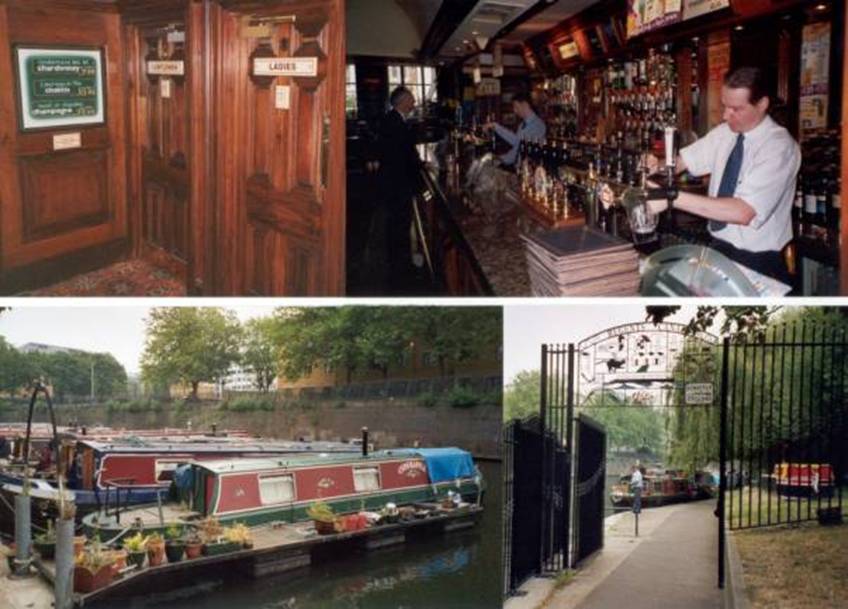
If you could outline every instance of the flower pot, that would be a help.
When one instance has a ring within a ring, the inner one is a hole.
[[[185,544],[181,542],[170,541],[166,543],[165,552],[169,563],[175,563],[182,560]]]
[[[104,587],[112,582],[113,574],[113,569],[111,564],[102,566],[95,574],[86,567],[76,566],[74,572],[74,591],[81,593],[89,593]]]
[[[203,554],[207,556],[214,556],[231,552],[237,551],[241,549],[241,544],[232,542],[225,541],[223,542],[208,543],[203,545]]]
[[[113,569],[113,576],[117,577],[120,573],[127,565],[128,551],[121,549],[110,551],[110,555],[114,561],[112,565]]]
[[[139,569],[143,568],[146,556],[146,552],[142,550],[137,552],[127,552],[127,560],[130,565],[134,565]]]
[[[186,559],[192,559],[200,557],[202,554],[203,544],[200,542],[188,542],[185,546],[185,551]]]
[[[33,541],[32,548],[37,551],[41,558],[45,560],[52,560],[55,555],[55,541]]]
[[[165,545],[164,541],[152,542],[148,542],[147,546],[147,550],[149,566],[154,567],[163,564],[165,557]]]
[[[85,544],[87,540],[85,536],[75,536],[73,542],[73,546],[74,556],[77,556],[83,552]]]
[[[330,521],[332,522],[314,520],[314,525],[317,532],[322,535],[333,534],[339,532],[340,524],[338,521]]]

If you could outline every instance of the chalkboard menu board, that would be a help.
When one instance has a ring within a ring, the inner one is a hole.
[[[18,85],[20,100],[20,126],[25,130],[101,124],[105,123],[105,114],[102,55],[101,50],[16,47],[17,59]]]

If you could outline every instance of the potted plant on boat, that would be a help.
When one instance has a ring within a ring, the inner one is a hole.
[[[183,539],[183,531],[176,525],[171,525],[165,532],[166,543],[165,546],[165,551],[169,563],[179,562],[182,558],[185,547],[185,543]]]
[[[339,532],[339,521],[332,509],[329,505],[321,501],[318,501],[307,508],[307,514],[313,521],[316,531],[320,534],[330,534]]]
[[[215,517],[209,517],[200,522],[199,527],[204,543],[202,551],[203,555],[212,556],[230,552],[240,548],[240,546],[227,540],[225,536],[225,529]]]
[[[112,549],[106,553],[111,557],[113,564],[112,563],[113,573],[113,578],[118,577],[127,566],[128,552],[124,549],[119,548],[117,549]]]
[[[148,563],[152,567],[161,565],[164,561],[165,557],[165,541],[161,534],[157,533],[153,533],[148,537],[147,544]]]
[[[94,545],[77,556],[75,560],[74,579],[74,591],[81,593],[89,593],[104,587],[112,581],[114,574],[112,557],[102,551],[99,541],[95,541]]]
[[[139,569],[143,568],[146,555],[146,550],[147,538],[139,531],[138,533],[125,539],[122,545],[128,554],[128,562]]]
[[[232,526],[227,528],[224,533],[225,538],[230,542],[237,544],[240,548],[249,549],[253,549],[253,541],[250,529],[244,523],[237,523]]]
[[[75,557],[80,555],[84,550],[87,539],[85,535],[75,536],[73,540],[73,551]]]
[[[193,559],[202,556],[203,542],[196,531],[192,531],[186,538],[185,545],[185,551],[186,559]]]
[[[56,537],[52,520],[48,520],[47,525],[48,525],[47,530],[36,536],[33,541],[33,548],[38,552],[42,559],[49,560],[53,559],[55,552],[55,547]]]

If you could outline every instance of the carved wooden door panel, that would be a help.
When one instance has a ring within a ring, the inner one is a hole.
[[[51,9],[50,20],[46,19],[44,2],[10,0],[0,4],[0,40],[9,43],[0,48],[0,200],[0,293],[26,288],[110,262],[125,253],[127,231],[124,138],[125,130],[123,96],[122,48],[119,17],[115,11],[77,10],[65,7]],[[41,119],[32,127],[37,112],[46,111],[47,103],[68,104],[63,110],[72,110],[73,101],[45,99],[66,94],[80,98],[89,95],[103,120],[96,124],[72,124],[60,117],[53,122]],[[92,69],[92,85],[82,85],[87,68],[58,80],[46,75],[51,69],[47,62],[66,62],[60,70],[73,69],[71,53],[89,52],[87,62],[101,67]],[[24,90],[33,92],[25,103],[18,85],[21,71],[29,73]],[[45,60],[50,52],[65,56]],[[53,27],[60,20],[68,27]],[[24,48],[31,59],[23,59]]]
[[[252,1],[222,0],[223,7],[218,16],[218,58],[221,77],[215,85],[217,157],[216,167],[217,289],[221,293],[269,295],[342,295],[344,287],[344,181],[344,8],[341,0],[302,0]]]

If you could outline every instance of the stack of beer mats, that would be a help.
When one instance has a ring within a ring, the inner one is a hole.
[[[640,282],[638,253],[629,242],[584,226],[576,226],[557,230],[523,235],[532,290],[535,296],[638,296]]]

